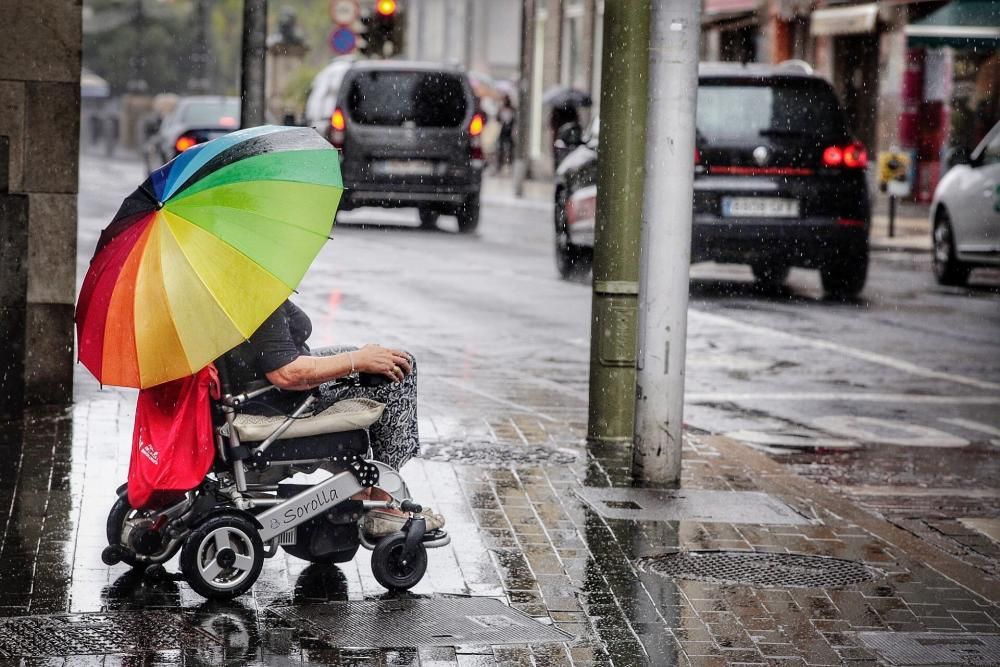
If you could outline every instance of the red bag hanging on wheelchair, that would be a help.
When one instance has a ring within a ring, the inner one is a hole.
[[[219,399],[219,384],[217,370],[211,364],[194,375],[141,390],[137,400],[131,457],[128,476],[128,501],[134,509],[157,509],[177,501],[178,496],[198,486],[211,468],[215,453],[210,398]]]

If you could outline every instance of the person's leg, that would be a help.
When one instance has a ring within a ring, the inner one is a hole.
[[[333,387],[321,386],[321,404],[328,405],[347,398],[367,398],[384,404],[385,408],[381,417],[370,427],[369,432],[374,458],[398,470],[408,461],[419,452],[419,439],[417,415],[417,366],[414,357],[411,354],[411,372],[401,383],[388,383],[374,387]],[[316,356],[327,356],[357,349],[353,347],[338,346],[317,349],[310,352]]]

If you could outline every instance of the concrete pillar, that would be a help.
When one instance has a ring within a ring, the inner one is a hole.
[[[0,61],[0,381],[0,417],[17,416],[25,404],[66,403],[72,400],[76,243],[80,96],[81,8],[77,0],[9,0],[4,7],[4,20],[0,22],[0,43],[5,51]]]

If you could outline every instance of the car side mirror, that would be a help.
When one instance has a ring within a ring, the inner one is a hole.
[[[143,124],[142,129],[145,140],[148,140],[159,131],[162,122],[162,118],[158,116],[153,116],[146,119]]]
[[[970,164],[973,162],[971,152],[967,147],[962,146],[958,146],[950,150],[946,157],[946,164],[949,169],[955,166],[960,165]]]
[[[570,122],[559,127],[556,136],[556,141],[557,147],[569,149],[577,147],[583,143],[582,132],[582,128],[578,123]]]

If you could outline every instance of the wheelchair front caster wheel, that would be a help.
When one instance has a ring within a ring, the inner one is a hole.
[[[401,531],[389,535],[381,539],[372,551],[371,562],[372,571],[375,578],[381,585],[391,591],[398,590],[408,590],[417,584],[422,578],[426,571],[427,565],[427,553],[425,547],[421,544],[415,545],[409,558],[404,558],[406,534]]]
[[[182,549],[180,561],[181,569],[185,579],[196,592],[208,599],[229,599],[239,596],[251,588],[260,574],[264,559],[264,551],[261,539],[254,523],[239,512],[232,511],[214,515],[193,530],[186,540]]]

